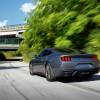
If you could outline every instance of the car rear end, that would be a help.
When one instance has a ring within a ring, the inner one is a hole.
[[[61,76],[70,76],[85,75],[92,75],[98,73],[100,69],[99,65],[99,61],[96,55],[90,54],[81,54],[77,55],[62,55],[59,57],[60,61],[60,65],[59,69],[60,67],[60,72]]]

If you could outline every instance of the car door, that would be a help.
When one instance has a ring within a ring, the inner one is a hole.
[[[46,61],[48,58],[48,57],[51,53],[51,51],[49,50],[45,50],[42,52],[36,57],[34,63],[35,61],[34,66],[35,64],[34,69],[34,71],[42,74],[45,74],[45,65]]]
[[[40,59],[39,60],[39,71],[44,74],[45,74],[45,64],[48,58],[48,57],[51,53],[51,51],[49,50],[44,50],[41,55]]]
[[[44,64],[45,60],[45,56],[43,55],[45,55],[45,51],[42,52],[37,56],[36,57],[34,60],[35,64],[34,62],[34,72],[40,73],[43,72],[43,67],[42,67]]]
[[[39,68],[40,60],[40,54],[39,56],[35,56],[37,57],[33,60],[33,64],[34,72],[38,73],[36,72],[40,72],[40,66]]]

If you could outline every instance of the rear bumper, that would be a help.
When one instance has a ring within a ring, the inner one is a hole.
[[[73,76],[84,75],[93,74],[91,75],[98,73],[100,71],[100,67],[97,67],[92,69],[86,70],[77,70],[73,69],[75,70],[69,70],[71,71],[67,70],[69,71],[65,70],[67,71],[59,70],[58,71],[56,70],[55,74],[54,72],[55,76],[56,77],[68,77]]]
[[[100,66],[99,62],[95,62],[91,61],[92,62],[86,61],[88,62],[79,62],[81,63],[75,62],[70,62],[68,63],[64,62],[60,64],[57,66],[53,67],[53,69],[55,77],[61,77],[74,76],[78,73],[79,74],[95,74],[99,72],[100,70]]]
[[[96,68],[95,68],[87,70],[74,70],[71,76],[83,75],[87,75],[91,74],[92,75],[98,73],[100,70],[100,68],[98,67]]]

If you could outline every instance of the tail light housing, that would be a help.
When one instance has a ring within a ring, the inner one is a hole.
[[[60,57],[61,61],[66,62],[67,61],[71,61],[71,59],[72,61],[71,56],[65,56],[63,55]]]
[[[95,56],[92,56],[92,60],[97,61],[98,60],[97,55],[93,55]]]

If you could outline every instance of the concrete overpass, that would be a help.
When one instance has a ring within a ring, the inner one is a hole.
[[[6,44],[8,45],[4,44],[0,44],[0,51],[15,51],[19,48],[19,44]]]
[[[0,27],[0,50],[6,51],[7,49],[7,51],[10,50],[14,50],[18,49],[20,43],[22,39],[22,34],[25,30],[25,25],[21,24],[17,25],[13,25]]]

